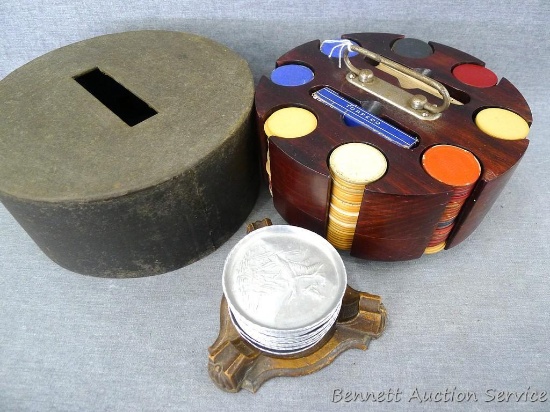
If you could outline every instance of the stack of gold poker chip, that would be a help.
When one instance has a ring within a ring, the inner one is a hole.
[[[453,193],[448,204],[447,204],[425,251],[426,255],[438,252],[445,248],[447,238],[454,227],[455,221],[463,206],[467,199],[470,195],[481,173],[481,167],[476,157],[470,152],[466,150],[455,146],[447,145],[438,145],[430,148],[425,152],[422,158],[422,163],[424,168],[429,175],[443,183],[453,186]]]
[[[377,149],[369,145],[361,143],[349,143],[340,146],[331,153],[329,160],[329,166],[332,178],[332,189],[327,230],[327,240],[338,249],[349,250],[351,247],[356,227],[365,185],[375,181],[384,175],[387,169],[387,162],[385,156]]]

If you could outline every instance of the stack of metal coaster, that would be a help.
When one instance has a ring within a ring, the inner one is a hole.
[[[361,143],[349,143],[337,147],[330,156],[329,164],[332,180],[332,189],[327,230],[327,240],[336,247],[343,250],[350,250],[355,231],[365,185],[381,178],[387,170],[387,162],[385,156],[377,149],[372,146]]]
[[[232,250],[226,260],[223,273],[223,290],[227,300],[232,321],[240,335],[253,346],[265,352],[278,355],[288,355],[298,353],[309,349],[321,341],[332,328],[338,316],[347,283],[347,277],[344,265],[338,252],[321,236],[302,228],[291,226],[270,226],[253,231],[239,242]]]

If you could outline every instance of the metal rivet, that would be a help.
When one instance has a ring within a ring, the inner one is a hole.
[[[415,95],[410,99],[410,104],[413,109],[418,110],[423,109],[425,104],[427,103],[427,99],[425,96],[421,95]]]
[[[359,72],[359,80],[363,83],[368,83],[372,82],[374,78],[374,73],[372,72],[373,71],[368,69],[364,69]]]

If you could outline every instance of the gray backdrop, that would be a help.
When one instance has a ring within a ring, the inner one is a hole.
[[[0,411],[79,410],[406,410],[550,410],[550,402],[488,402],[491,391],[532,392],[550,391],[549,304],[550,289],[547,271],[549,252],[548,185],[550,109],[548,94],[549,77],[548,26],[550,8],[547,0],[514,2],[493,0],[421,2],[392,1],[352,2],[241,1],[229,2],[104,0],[72,2],[25,0],[1,0],[0,5],[0,78],[33,58],[64,45],[101,34],[138,29],[166,29],[187,31],[207,36],[234,49],[249,61],[256,80],[272,70],[276,57],[308,40],[332,38],[348,32],[382,31],[400,33],[457,47],[487,62],[487,66],[516,85],[531,105],[534,118],[527,154],[486,219],[469,239],[451,250],[411,262],[391,263],[361,261],[342,253],[352,287],[382,295],[389,312],[387,331],[366,352],[355,350],[344,353],[332,365],[315,374],[300,378],[277,378],[266,383],[257,394],[220,392],[211,382],[206,372],[207,348],[217,337],[222,267],[226,254],[243,235],[242,229],[215,253],[185,268],[155,277],[127,280],[100,279],[74,274],[55,265],[43,254],[4,208],[0,206]],[[359,403],[332,402],[336,390],[364,392],[403,391],[399,402]],[[449,391],[476,393],[478,402],[420,402],[414,398],[416,388],[422,394]],[[264,189],[249,220],[270,216],[275,223],[284,223]]]

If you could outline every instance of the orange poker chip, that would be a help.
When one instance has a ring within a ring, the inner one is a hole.
[[[466,186],[471,185],[477,181],[481,173],[481,167],[479,162],[475,156],[470,152],[464,149],[450,145],[436,145],[426,150],[422,157],[422,164],[426,172],[435,179],[443,183],[453,186]]]

